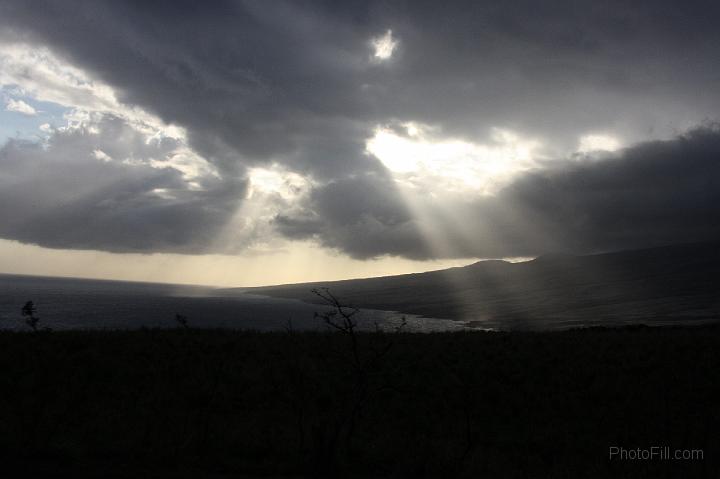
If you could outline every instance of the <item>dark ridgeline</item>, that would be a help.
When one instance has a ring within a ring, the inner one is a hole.
[[[478,326],[513,329],[551,329],[593,325],[615,325],[641,322],[651,324],[688,324],[720,319],[720,241],[584,256],[560,255],[546,255],[529,262],[482,261],[468,266],[431,272],[378,278],[253,288],[247,288],[249,292],[277,297],[294,298],[312,302],[318,301],[309,290],[314,287],[328,287],[336,294],[355,306],[423,315],[429,317],[477,321]]]

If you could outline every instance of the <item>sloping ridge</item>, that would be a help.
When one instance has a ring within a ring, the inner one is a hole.
[[[247,292],[319,303],[319,299],[310,291],[314,288],[327,287],[346,303],[359,307],[388,310],[437,318],[475,321],[488,326],[520,329],[540,327],[610,324],[636,322],[652,322],[660,324],[711,320],[720,318],[720,241],[706,243],[686,244],[583,256],[561,255],[545,255],[528,262],[483,261],[466,266],[422,273],[364,279],[284,285],[246,289]]]

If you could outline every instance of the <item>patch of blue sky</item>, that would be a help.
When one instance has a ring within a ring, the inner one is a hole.
[[[12,86],[3,86],[0,90],[0,144],[4,144],[8,139],[13,138],[28,140],[41,140],[48,134],[40,129],[40,125],[47,124],[53,127],[65,126],[66,122],[63,116],[72,109],[56,103],[39,101],[29,96],[19,94],[18,89]],[[35,110],[35,115],[29,115],[15,111],[8,111],[7,106],[11,100],[24,102]]]

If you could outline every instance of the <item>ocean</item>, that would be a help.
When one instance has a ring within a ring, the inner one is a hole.
[[[266,331],[281,331],[291,327],[295,330],[323,330],[329,328],[314,314],[328,311],[328,307],[306,303],[290,299],[281,299],[243,293],[241,290],[182,285],[0,274],[0,329],[19,330],[28,329],[21,314],[21,308],[28,301],[33,301],[40,319],[37,327],[58,330],[91,329],[106,329],[176,328],[180,325],[175,321],[176,313],[186,317],[189,327]],[[464,322],[420,317],[379,310],[361,310],[356,317],[360,330],[395,330],[405,316],[407,324],[402,330],[413,332],[456,331],[466,329]]]

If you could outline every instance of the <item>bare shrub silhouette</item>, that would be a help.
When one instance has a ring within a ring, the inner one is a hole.
[[[37,331],[37,326],[40,318],[36,316],[37,309],[32,301],[27,301],[21,309],[21,314],[24,318],[25,322],[33,331]]]
[[[182,315],[178,313],[176,313],[174,318],[176,322],[181,328],[186,329],[184,330],[190,329],[187,316]]]
[[[353,361],[353,366],[358,370],[362,369],[361,361],[359,356],[357,335],[356,331],[357,323],[353,318],[360,310],[357,308],[348,306],[343,304],[332,294],[328,288],[321,288],[319,289],[313,289],[312,293],[319,297],[332,309],[322,313],[315,313],[315,317],[323,320],[324,324],[348,336],[351,343],[351,349]]]
[[[311,290],[331,309],[314,315],[331,330],[347,338],[345,346],[336,351],[329,347],[326,353],[331,355],[329,369],[334,373],[326,376],[326,380],[344,385],[342,395],[333,397],[319,391],[312,402],[319,411],[312,415],[314,420],[310,425],[312,456],[311,467],[314,473],[327,476],[336,476],[344,464],[353,459],[353,448],[358,422],[362,417],[364,410],[375,394],[391,386],[388,381],[392,382],[391,367],[387,357],[394,343],[390,335],[383,334],[376,322],[375,333],[364,334],[359,332],[356,317],[360,310],[344,303],[326,287]],[[403,316],[402,323],[393,330],[399,334],[407,323]],[[302,384],[314,383],[312,379]],[[301,406],[299,412],[306,415]],[[301,419],[301,433],[304,433]]]

